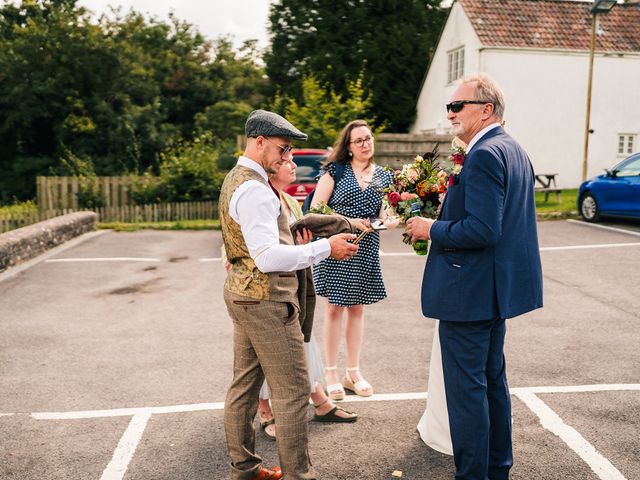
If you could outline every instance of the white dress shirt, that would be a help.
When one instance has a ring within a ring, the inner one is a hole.
[[[282,271],[294,271],[308,267],[330,256],[330,244],[326,238],[303,245],[281,245],[279,239],[278,218],[281,208],[280,199],[270,187],[256,180],[249,180],[240,185],[233,194],[230,201],[229,214],[240,226],[248,250],[258,269],[264,273]],[[252,169],[257,172],[268,182],[268,175],[261,165],[247,157],[241,156],[236,164]]]
[[[496,122],[486,127],[478,132],[471,140],[465,148],[466,153],[468,154],[473,146],[488,132],[491,130],[500,126],[500,125],[501,124]]]

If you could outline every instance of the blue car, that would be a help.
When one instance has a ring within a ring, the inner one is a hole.
[[[578,194],[578,210],[581,216],[588,222],[597,222],[602,217],[617,217],[640,218],[640,152],[632,155],[618,164],[612,170],[606,170],[605,174],[593,178],[581,183]]]

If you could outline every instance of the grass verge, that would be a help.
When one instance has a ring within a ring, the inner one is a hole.
[[[182,220],[184,221],[166,222],[142,222],[134,223],[112,222],[98,223],[97,229],[111,229],[117,231],[129,232],[147,229],[160,230],[220,230],[220,220]]]
[[[538,220],[549,220],[569,218],[578,218],[577,205],[576,207],[577,199],[578,189],[563,189],[560,196],[560,202],[558,202],[555,194],[550,194],[546,203],[544,199],[545,194],[541,192],[535,192],[537,216]]]
[[[109,229],[127,232],[149,229],[160,230],[220,230],[220,220],[184,220],[171,222],[144,222],[134,223],[112,222],[98,223],[97,229]],[[560,202],[557,201],[555,194],[549,195],[548,201],[544,202],[544,193],[536,192],[536,207],[538,220],[551,220],[569,218],[579,218],[576,205],[578,189],[564,189],[561,193]],[[0,206],[0,213],[21,213],[38,210],[34,201],[30,201],[10,206]]]
[[[553,220],[571,218],[578,218],[578,214],[576,204],[578,189],[565,189],[561,191],[560,202],[558,202],[555,194],[550,195],[546,203],[544,199],[544,193],[536,192],[536,207],[538,220]],[[97,224],[99,229],[112,229],[118,231],[124,231],[128,232],[146,229],[165,230],[220,230],[220,220],[189,220],[187,221],[165,222],[120,223],[122,222],[102,223]]]

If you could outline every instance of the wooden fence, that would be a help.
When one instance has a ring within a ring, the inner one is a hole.
[[[192,220],[205,220],[218,219],[218,203],[214,201],[199,202],[169,203],[145,205],[135,205],[113,206],[94,209],[99,216],[99,222],[105,223],[114,222],[134,223],[145,222],[177,221]],[[74,209],[50,209],[44,210],[17,212],[0,212],[0,233],[6,232],[75,211]],[[90,209],[80,209],[85,211]]]
[[[128,223],[195,220],[201,220],[218,219],[218,202],[214,201],[204,201],[200,202],[189,202],[137,205],[110,206],[94,209],[99,216],[99,222],[123,222]]]
[[[403,164],[411,162],[417,155],[430,151],[437,144],[441,153],[441,158],[445,159],[448,155],[452,137],[447,135],[423,134],[401,134],[383,133],[376,137],[375,152],[375,160],[378,164],[398,168]],[[77,177],[50,177],[38,176],[37,181],[37,205],[42,210],[65,209],[79,210],[80,206],[78,202],[78,193],[82,190],[81,179]],[[131,199],[131,189],[138,177],[132,176],[97,177],[95,185],[97,192],[102,199],[106,211],[111,207],[130,207],[133,203]],[[237,140],[240,150],[244,147],[245,136],[239,136]],[[123,214],[124,217],[135,216],[132,214]],[[169,217],[169,210],[167,206],[166,212]]]
[[[78,200],[78,194],[81,189],[81,179],[77,177],[53,177],[38,176],[36,180],[37,184],[37,203],[39,208],[44,210],[70,208],[75,210],[79,209]],[[132,176],[112,176],[110,177],[97,177],[96,182],[97,191],[107,207],[127,205],[131,203],[130,193],[132,184],[138,177]]]

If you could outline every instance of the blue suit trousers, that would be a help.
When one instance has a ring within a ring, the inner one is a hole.
[[[463,322],[441,321],[439,329],[446,396],[457,480],[497,480],[508,479],[510,469],[513,463],[512,444],[511,403],[506,374],[506,365],[503,351],[506,327],[504,318],[484,321]]]

